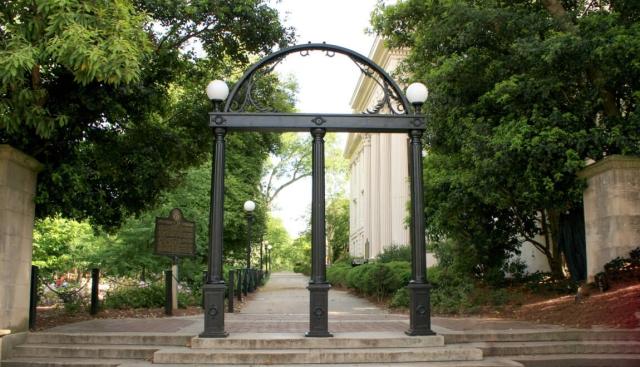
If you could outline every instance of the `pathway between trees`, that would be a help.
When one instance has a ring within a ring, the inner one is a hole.
[[[309,293],[306,287],[308,283],[308,277],[299,274],[288,272],[272,273],[267,284],[256,292],[250,295],[248,300],[239,313],[228,315],[227,322],[229,332],[298,332],[303,333],[309,329]],[[405,331],[408,327],[408,316],[391,314],[366,300],[352,295],[342,290],[331,289],[329,293],[329,328],[331,332],[393,331]]]
[[[290,272],[272,273],[267,285],[250,294],[240,312],[225,315],[225,328],[232,336],[241,333],[295,333],[304,334],[309,329],[309,293],[307,289],[308,277]],[[329,331],[333,333],[366,332],[405,332],[408,328],[408,315],[389,313],[370,302],[341,290],[331,289],[329,293]],[[182,317],[135,319],[96,319],[60,326],[47,330],[47,332],[80,333],[127,333],[164,334],[194,336],[202,332],[203,322],[203,315]],[[446,333],[468,331],[507,330],[524,329],[528,330],[537,329],[557,330],[562,328],[556,326],[532,324],[527,322],[479,318],[456,318],[432,317],[432,329],[438,333]]]

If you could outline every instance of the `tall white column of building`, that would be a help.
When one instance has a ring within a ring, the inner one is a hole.
[[[362,177],[368,179],[364,179],[364,185],[363,189],[364,193],[363,198],[363,212],[364,226],[363,224],[364,233],[363,246],[365,246],[362,256],[366,256],[366,246],[371,243],[371,216],[368,214],[371,213],[371,180],[367,178],[371,177],[370,169],[371,167],[371,134],[363,134],[363,152]]]
[[[379,254],[384,251],[384,246],[387,246],[392,243],[391,236],[391,215],[391,188],[390,184],[391,178],[391,173],[390,169],[391,161],[390,142],[391,134],[380,134],[380,155],[379,159],[380,163],[380,171],[379,175],[380,185],[379,195],[380,205],[380,211],[379,216],[380,222],[379,226],[380,232],[380,241],[377,249]]]
[[[370,195],[371,204],[369,217],[371,218],[370,245],[369,257],[372,258],[376,256],[379,252],[381,240],[380,239],[380,211],[381,213],[380,201],[380,134],[371,134],[371,160],[370,164],[371,196]]]
[[[391,243],[409,245],[409,233],[406,229],[406,221],[408,214],[407,205],[407,201],[410,196],[409,188],[408,167],[408,136],[405,134],[393,134],[391,137],[391,157],[393,157],[391,168],[391,191],[392,195],[391,214],[392,230],[391,239]]]

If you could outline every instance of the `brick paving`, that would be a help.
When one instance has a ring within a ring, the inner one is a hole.
[[[306,288],[308,279],[301,275],[293,273],[274,273],[265,287],[248,296],[240,312],[225,315],[225,329],[231,333],[303,333],[309,330],[309,294]],[[408,328],[408,315],[389,313],[366,300],[352,295],[345,291],[331,290],[329,294],[329,331],[334,333],[351,332],[405,332]],[[137,319],[97,319],[56,327],[46,332],[79,333],[115,333],[119,332],[142,333],[170,333],[176,335],[198,335],[203,329],[203,315],[194,316],[163,318]],[[432,317],[433,331],[439,332],[477,330],[545,329],[558,327],[517,321],[477,318],[454,318]]]

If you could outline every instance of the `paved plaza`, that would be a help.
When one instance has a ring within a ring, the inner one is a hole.
[[[309,330],[309,293],[307,289],[308,278],[299,274],[288,272],[272,273],[267,285],[248,296],[240,312],[224,314],[226,329],[233,337],[233,333],[303,333]],[[329,293],[329,329],[331,333],[402,332],[408,329],[409,321],[408,315],[389,312],[364,299],[355,296],[346,291],[332,289]],[[152,319],[97,319],[56,327],[46,331],[67,333],[106,332],[156,333],[172,333],[176,335],[198,335],[203,329],[203,316],[190,316]],[[481,331],[494,330],[498,331],[517,330],[563,329],[557,326],[536,324],[525,322],[478,318],[452,318],[434,317],[432,329],[439,334],[444,334],[476,330]]]

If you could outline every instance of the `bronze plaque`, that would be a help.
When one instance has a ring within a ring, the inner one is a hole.
[[[155,238],[155,254],[182,257],[191,256],[195,256],[195,223],[184,218],[180,209],[176,208],[171,210],[168,218],[164,218],[156,217]]]

